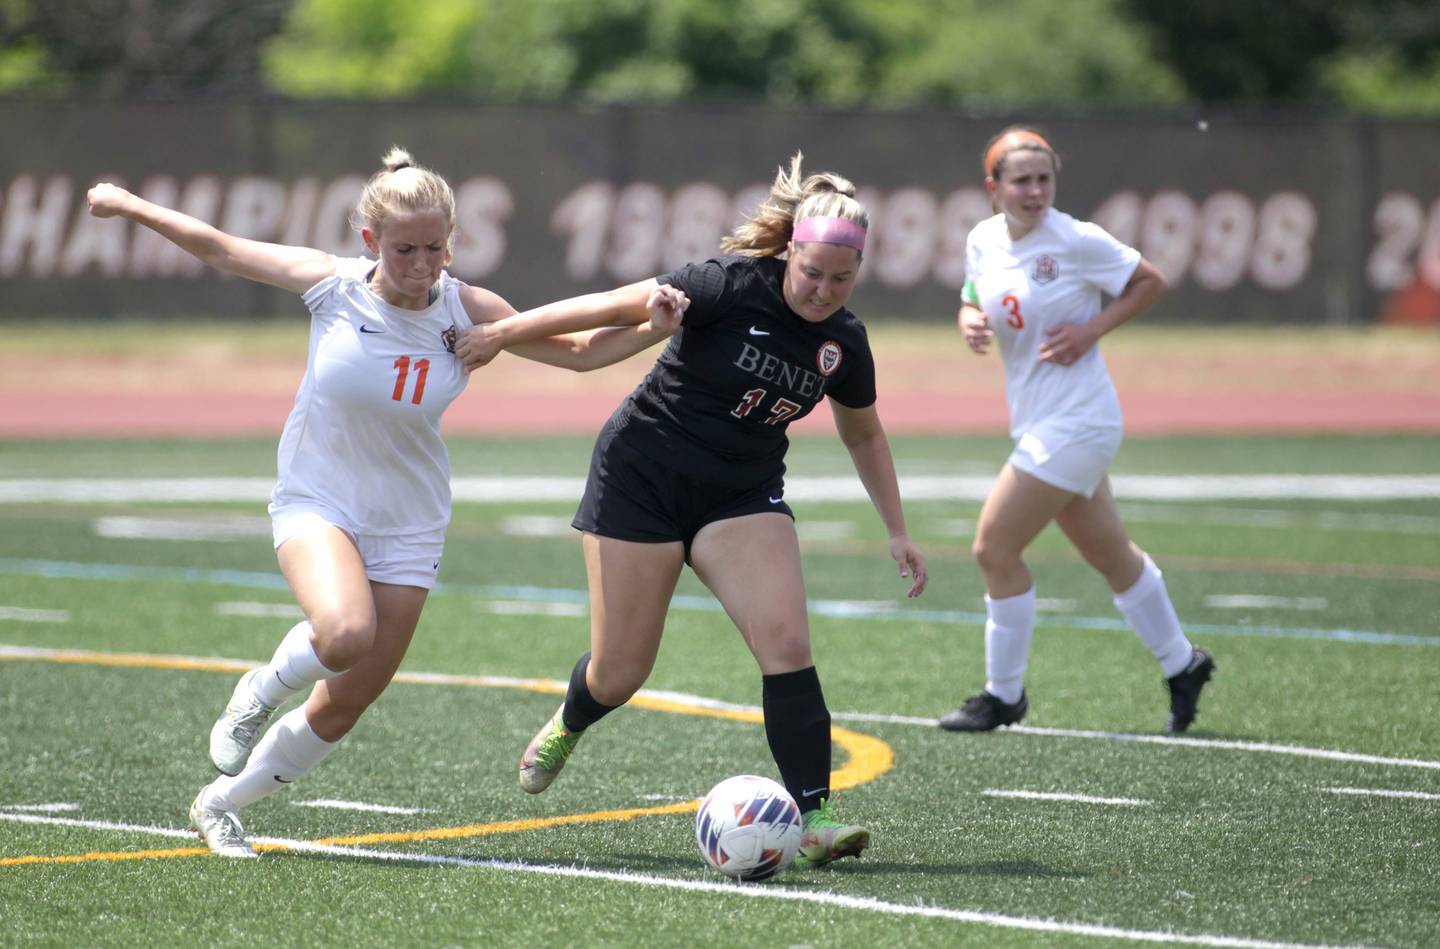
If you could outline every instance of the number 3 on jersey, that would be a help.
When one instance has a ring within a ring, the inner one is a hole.
[[[1018,330],[1024,328],[1024,321],[1020,311],[1020,300],[1013,294],[1006,294],[1001,301],[1002,307],[1010,314],[1005,321],[1009,326]]]
[[[393,364],[396,371],[396,376],[391,400],[402,401],[405,393],[411,362],[409,356],[401,356],[396,358]],[[410,400],[412,404],[417,405],[421,404],[425,387],[430,361],[422,358],[415,362],[416,380],[413,394]]]

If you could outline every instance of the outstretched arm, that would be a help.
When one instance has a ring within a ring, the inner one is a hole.
[[[336,271],[331,254],[316,249],[269,243],[234,236],[181,212],[155,204],[113,184],[100,183],[90,189],[87,196],[90,213],[97,218],[121,217],[150,228],[206,264],[218,270],[301,294]]]
[[[671,286],[657,286],[647,300],[648,322],[632,326],[611,326],[585,332],[567,334],[509,346],[508,351],[531,360],[583,372],[617,363],[672,335],[679,326],[689,301],[683,291]]]
[[[652,293],[660,287],[656,280],[651,279],[601,293],[588,294],[548,304],[500,319],[472,311],[470,315],[476,324],[457,344],[456,351],[468,369],[472,370],[489,362],[502,349],[513,349],[519,345],[558,335],[605,327],[642,324],[651,318],[647,306]]]
[[[907,597],[917,597],[922,593],[928,581],[928,571],[924,556],[908,537],[891,450],[874,405],[861,409],[854,409],[842,405],[831,398],[830,402],[837,429],[852,458],[857,473],[882,520],[889,536],[891,555],[899,565],[900,576],[913,579]]]

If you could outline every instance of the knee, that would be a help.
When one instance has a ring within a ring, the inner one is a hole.
[[[639,665],[622,663],[598,661],[592,657],[587,672],[587,685],[593,698],[602,705],[613,706],[623,705],[643,686],[651,670],[651,664]]]
[[[1120,590],[1125,589],[1134,584],[1140,577],[1144,568],[1144,554],[1132,544],[1127,543],[1083,552],[1087,562],[1104,577],[1113,589]]]
[[[973,543],[970,551],[981,571],[988,574],[1014,568],[1020,563],[1019,552],[1008,546],[997,542],[992,538],[980,534]]]
[[[372,649],[375,640],[377,624],[373,609],[342,609],[310,616],[311,624],[314,630],[316,655],[327,668],[337,672],[347,670]]]
[[[763,673],[786,672],[807,668],[814,664],[808,627],[804,622],[780,625],[757,634],[753,637],[757,659],[760,663]]]

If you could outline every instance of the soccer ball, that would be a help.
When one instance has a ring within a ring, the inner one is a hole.
[[[803,830],[800,812],[793,798],[781,785],[770,779],[754,775],[740,775],[726,779],[713,787],[702,802],[696,816],[696,836],[700,851],[709,865],[729,876],[745,881],[765,880],[791,863],[799,850]]]

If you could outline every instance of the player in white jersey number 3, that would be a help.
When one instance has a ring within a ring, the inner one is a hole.
[[[243,675],[210,735],[210,757],[222,776],[201,790],[190,807],[190,821],[212,850],[226,857],[255,857],[236,812],[298,780],[327,757],[389,684],[409,646],[438,570],[451,510],[449,462],[439,429],[441,414],[464,389],[469,375],[454,351],[456,339],[477,324],[487,325],[490,346],[471,362],[481,366],[500,349],[578,371],[616,362],[669,335],[661,327],[679,322],[678,294],[659,290],[646,301],[654,316],[602,321],[584,312],[565,319],[515,320],[513,307],[489,291],[462,283],[444,270],[453,249],[455,204],[449,184],[396,147],[363,189],[353,222],[372,258],[338,258],[321,250],[242,239],[110,184],[97,184],[87,195],[92,215],[123,218],[151,229],[215,269],[301,294],[311,314],[308,364],[279,445],[277,482],[270,503],[276,559],[306,618],[287,633],[270,662]],[[309,699],[264,730],[279,705],[307,690]],[[604,322],[637,324],[597,329]]]
[[[1166,732],[1184,732],[1195,718],[1200,693],[1216,666],[1209,654],[1192,646],[1182,630],[1158,567],[1126,534],[1106,472],[1123,439],[1120,405],[1097,344],[1102,336],[1147,309],[1166,289],[1164,276],[1138,253],[1090,222],[1079,221],[1053,207],[1059,159],[1046,141],[1032,130],[1012,126],[991,140],[983,157],[986,180],[997,213],[974,228],[967,239],[967,278],[958,319],[965,341],[976,354],[984,354],[995,341],[1003,359],[1014,449],[981,510],[973,550],[986,586],[986,681],[983,691],[940,718],[941,727],[955,731],[986,731],[1021,721],[1029,708],[1023,682],[1036,618],[1036,586],[1021,554],[1050,521],[1054,521],[1090,565],[1100,572],[1113,591],[1116,606],[1160,664],[1171,696]]]

